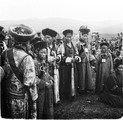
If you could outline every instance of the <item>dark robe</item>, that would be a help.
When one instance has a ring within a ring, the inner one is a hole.
[[[42,66],[41,62],[40,62],[37,60],[33,61],[35,62],[36,74],[37,77],[36,77],[38,89],[38,93],[37,106],[37,118],[40,119],[53,119],[54,114],[53,109],[54,111],[53,106],[53,95],[52,86],[51,84],[48,88],[46,85],[46,83],[47,81],[50,85],[50,80],[53,80],[51,76],[47,73],[47,67],[45,66],[46,64],[43,66],[45,68],[43,68],[45,72],[43,72],[40,70],[40,66],[41,68]]]
[[[109,76],[113,71],[113,63],[112,58],[110,53],[107,53],[103,59],[102,53],[101,55],[100,53],[97,59],[96,68],[96,92],[99,93],[103,91],[104,90],[104,86],[106,81]]]
[[[76,53],[75,49],[73,45],[73,43],[71,47],[69,47],[65,42],[64,44],[65,52],[61,59],[60,67],[59,72],[60,70],[60,96],[66,98],[66,99],[70,99],[74,96],[76,95],[77,81],[77,70],[76,63],[73,64],[73,68],[72,68],[72,64],[71,63],[67,63],[65,62],[67,57],[73,57],[71,56],[75,57]],[[72,75],[73,75],[74,83],[74,94],[72,91]],[[72,69],[73,69],[74,73],[72,74],[70,73],[72,73]]]
[[[92,73],[92,69],[90,65],[90,56],[88,52],[87,54],[84,50],[83,46],[79,45],[81,44],[79,43],[75,45],[77,46],[76,47],[79,53],[79,57],[81,58],[81,62],[80,63],[79,62],[77,66],[78,74],[78,87],[79,91],[83,91],[86,90],[84,91],[88,90],[92,90],[93,88]]]
[[[118,71],[114,72],[109,76],[109,78],[107,80],[105,87],[105,91],[100,95],[100,100],[105,103],[106,103],[115,107],[122,107],[123,109],[123,73],[119,73]]]

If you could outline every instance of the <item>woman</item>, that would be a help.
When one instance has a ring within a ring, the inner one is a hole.
[[[78,80],[78,89],[79,87],[78,91],[81,95],[82,94],[86,92],[94,90],[93,89],[92,73],[91,65],[90,62],[91,64],[93,60],[94,62],[94,57],[92,57],[92,56],[89,52],[88,36],[88,35],[90,31],[91,30],[86,27],[88,26],[81,26],[79,30],[80,31],[79,36],[80,34],[79,39],[79,40],[76,44],[76,48],[78,52],[80,59],[81,57],[81,62],[77,65],[78,75],[79,73]]]
[[[101,49],[101,53],[98,55],[96,63],[96,90],[95,90],[98,95],[99,93],[103,92],[105,84],[106,81],[109,76],[113,71],[113,64],[112,57],[108,50],[108,48],[109,44],[107,43],[101,43],[100,45]]]
[[[78,74],[77,71],[77,67],[76,63],[78,63],[82,60],[81,59],[77,54],[77,51],[76,51],[74,46],[72,42],[73,32],[73,30],[69,29],[67,29],[63,31],[63,34],[65,38],[64,44],[61,45],[59,49],[60,49],[59,51],[61,54],[60,71],[60,96],[64,96],[62,97],[65,98],[69,100],[74,100],[75,96],[76,96],[77,84],[77,78]]]
[[[48,55],[47,47],[47,43],[43,41],[38,41],[38,42],[34,44],[34,47],[37,53],[37,57],[34,61],[35,65],[36,73],[37,78],[35,79],[37,80],[38,92],[37,109],[37,118],[40,119],[52,119],[53,117],[53,91],[52,93],[53,78],[49,75],[48,71],[47,60],[47,53]]]

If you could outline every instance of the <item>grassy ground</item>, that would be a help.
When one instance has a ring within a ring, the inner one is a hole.
[[[61,104],[60,105],[55,107],[54,113],[55,115],[55,119],[97,119],[95,118],[102,119],[117,119],[123,117],[123,108],[114,108],[105,104],[102,103],[98,101],[98,97],[93,93],[87,93],[89,94],[81,95],[77,96],[75,100],[72,102],[66,100],[62,100]]]

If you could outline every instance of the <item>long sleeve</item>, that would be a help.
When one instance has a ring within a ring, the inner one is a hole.
[[[36,82],[36,78],[35,69],[34,62],[31,56],[28,55],[26,58],[25,57],[22,64],[23,68],[22,66],[23,70],[23,74],[24,78],[23,81],[24,85],[28,87],[29,88],[29,92],[31,96],[31,102],[32,100],[31,109],[31,118],[33,119],[37,118],[37,110],[36,101],[38,97],[37,87]]]
[[[62,46],[61,44],[57,51],[57,54],[60,55],[61,61],[63,64],[65,62],[66,56],[64,56],[65,52],[65,48],[63,43]]]
[[[24,79],[23,80],[23,84],[28,87],[29,87],[29,90],[33,101],[34,101],[38,98],[37,89],[36,82],[36,78],[35,69],[34,62],[31,56],[27,55],[29,56],[25,57],[21,65],[23,69],[22,68],[23,72],[23,75]]]
[[[29,86],[30,86],[35,82],[35,78],[36,74],[35,73],[35,69],[34,62],[31,56],[27,56],[26,59],[25,57],[22,64],[23,68],[23,74],[24,78],[23,81],[24,85]]]
[[[51,50],[48,48],[48,62],[50,63],[54,61],[55,60],[54,56],[51,56],[50,54]]]
[[[5,74],[4,70],[0,65],[0,84],[1,82],[1,81],[3,78]]]

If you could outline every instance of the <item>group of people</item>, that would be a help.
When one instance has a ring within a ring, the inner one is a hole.
[[[33,29],[27,26],[21,24],[19,25],[11,26],[8,31],[8,38],[9,39],[5,40],[6,36],[7,35],[3,34],[4,28],[0,26],[0,39],[1,51],[0,55],[1,59],[0,69],[1,81],[1,113],[2,117],[7,118],[25,118],[52,119],[54,116],[54,109],[55,105],[59,104],[64,99],[71,101],[76,100],[76,95],[82,95],[88,93],[95,92],[99,97],[99,101],[109,104],[116,107],[123,107],[123,57],[121,53],[123,49],[123,45],[122,36],[120,42],[121,47],[118,48],[116,52],[112,52],[110,48],[110,44],[106,40],[100,42],[99,34],[95,35],[98,39],[94,39],[91,41],[88,40],[88,36],[90,31],[86,25],[82,25],[79,30],[79,37],[75,44],[73,43],[74,39],[74,33],[72,29],[67,29],[62,32],[63,36],[56,32],[55,30],[48,28],[43,29],[42,31],[36,34]],[[96,72],[95,79],[93,77]],[[112,56],[116,56],[113,58]]]

